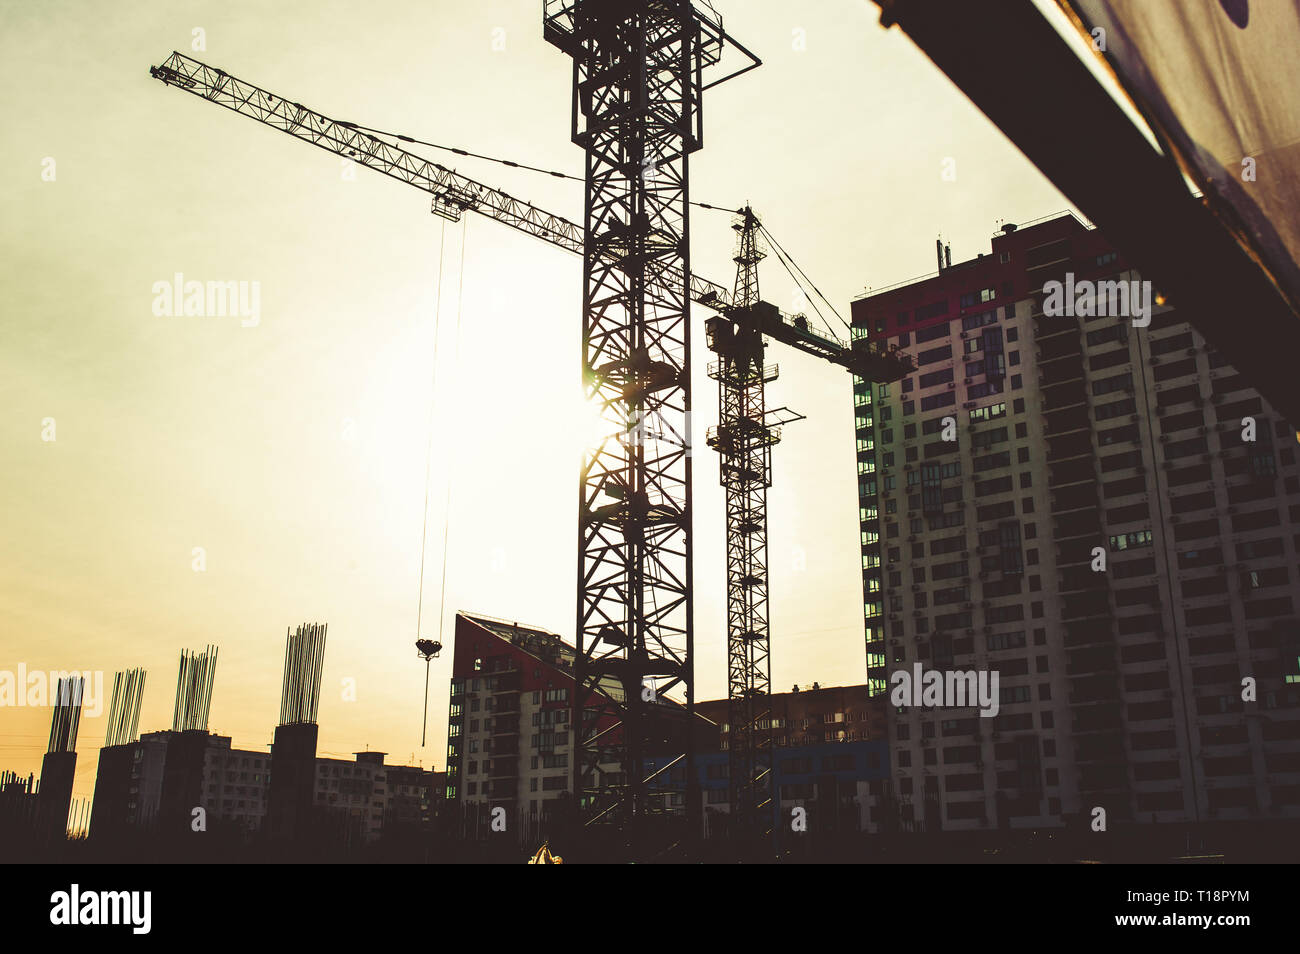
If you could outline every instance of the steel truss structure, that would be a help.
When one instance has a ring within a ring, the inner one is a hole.
[[[692,599],[689,285],[689,155],[702,147],[703,72],[720,61],[727,39],[719,20],[697,13],[687,0],[581,1],[545,4],[544,35],[574,60],[572,139],[585,150],[583,381],[610,432],[585,458],[580,478],[573,779],[583,824],[616,823],[633,842],[649,833],[645,817],[685,813],[690,831],[698,811],[694,762],[694,677]],[[685,696],[684,720],[671,712],[665,696],[674,691]]]
[[[160,65],[149,67],[152,78],[253,119],[320,148],[433,195],[432,212],[456,221],[462,212],[472,210],[579,255],[584,251],[583,227],[565,218],[552,214],[405,149],[398,144],[402,137],[372,134],[288,100],[176,51]],[[690,285],[693,300],[726,304],[728,296],[724,287],[692,275]]]
[[[720,455],[719,478],[725,492],[726,519],[729,791],[731,835],[754,843],[771,836],[773,824],[767,547],[767,491],[771,484],[771,451],[781,438],[781,424],[801,418],[784,407],[768,412],[764,385],[778,376],[778,366],[764,364],[765,343],[761,332],[741,320],[760,304],[758,265],[765,255],[758,243],[758,219],[747,205],[732,226],[738,231],[737,276],[731,307],[724,315],[710,319],[706,325],[709,348],[720,356],[708,372],[718,382],[719,424],[708,434],[708,442]]]

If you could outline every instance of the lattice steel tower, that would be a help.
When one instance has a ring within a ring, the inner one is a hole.
[[[544,37],[573,58],[572,139],[585,150],[583,377],[587,396],[598,408],[610,431],[584,459],[580,480],[578,585],[574,709],[574,788],[582,821],[620,823],[630,835],[639,818],[684,809],[693,828],[695,814],[691,519],[688,156],[702,146],[703,71],[719,63],[728,39],[716,14],[703,15],[684,0],[566,0],[544,3]],[[685,697],[684,710],[663,700],[673,691]]]
[[[778,376],[777,366],[764,364],[765,341],[756,326],[736,320],[760,304],[758,265],[765,255],[758,242],[758,219],[747,205],[732,225],[738,233],[737,272],[732,307],[707,323],[709,346],[720,358],[708,368],[719,387],[719,425],[708,434],[708,443],[721,454],[719,472],[725,494],[726,518],[729,774],[732,834],[748,841],[772,831],[770,671],[767,555],[767,490],[771,484],[771,449],[780,439],[780,429],[770,418],[787,410],[767,411],[764,385]]]

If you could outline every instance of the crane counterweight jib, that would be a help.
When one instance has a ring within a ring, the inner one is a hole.
[[[881,383],[900,379],[913,370],[910,357],[895,349],[886,351],[862,338],[849,343],[825,333],[814,332],[808,326],[807,319],[800,315],[790,316],[783,313],[774,305],[763,300],[752,305],[720,308],[724,316],[740,327],[759,331],[762,335],[845,368],[853,374]]]

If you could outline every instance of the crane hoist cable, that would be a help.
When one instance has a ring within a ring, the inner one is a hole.
[[[427,530],[431,477],[431,467],[434,430],[434,414],[437,398],[437,374],[440,333],[441,304],[445,250],[445,221],[441,233],[438,264],[438,276],[435,311],[433,360],[426,453],[426,463],[417,608],[417,649],[426,663],[426,680],[423,717],[422,748],[427,742],[428,673],[430,660],[441,651],[445,620],[446,575],[450,525],[451,475],[448,471],[444,507],[442,574],[440,592],[438,637],[436,641],[428,640],[421,635],[424,580],[427,551]],[[455,361],[459,360],[465,254],[467,247],[467,219],[462,219],[461,255],[459,269],[455,339]]]
[[[417,607],[416,646],[426,665],[426,677],[422,725],[422,748],[427,743],[427,725],[429,670],[432,658],[440,653],[442,645],[425,639],[421,634],[423,590],[423,582],[427,542],[428,505],[432,455],[434,412],[436,397],[438,344],[440,336],[441,294],[443,282],[443,262],[444,258],[446,222],[444,221],[440,232],[434,329],[433,365],[431,374],[430,399],[427,426],[426,468],[422,519],[421,550]]]
[[[452,490],[452,475],[450,469],[447,474],[444,513],[444,532],[439,613],[439,642],[442,641],[443,627],[445,620],[445,602],[451,510],[450,506]],[[459,358],[464,279],[464,267],[467,250],[468,224],[468,217],[463,217],[462,222],[462,230],[461,253],[458,282],[455,345],[453,367],[459,367]]]
[[[422,638],[421,628],[422,618],[423,583],[427,542],[428,507],[434,426],[433,428],[437,388],[437,367],[440,333],[441,295],[443,283],[443,268],[446,224],[444,221],[441,231],[438,264],[434,330],[433,367],[431,376],[430,397],[427,426],[426,466],[421,544],[421,553],[417,607],[417,640]]]

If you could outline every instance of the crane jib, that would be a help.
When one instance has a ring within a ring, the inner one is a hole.
[[[150,66],[151,77],[274,128],[431,194],[431,212],[454,220],[465,211],[473,211],[570,252],[581,255],[584,241],[582,228],[573,221],[551,213],[402,148],[397,142],[410,137],[375,135],[361,130],[356,124],[336,120],[242,80],[226,72],[174,51],[160,66]],[[736,314],[727,288],[696,275],[689,275],[689,299],[715,311],[730,315],[738,324],[753,323],[769,338],[876,380],[895,380],[910,372],[910,358],[881,351],[864,341],[844,342],[827,333],[812,332],[804,316],[787,316],[765,301],[743,314]],[[687,281],[680,268],[668,268],[663,277],[669,284],[679,286]]]
[[[579,225],[401,148],[397,143],[411,138],[397,135],[386,138],[361,131],[355,123],[338,121],[175,51],[159,66],[150,66],[150,76],[169,86],[173,86],[432,194],[431,212],[455,220],[463,211],[473,211],[570,252],[582,254],[584,233]],[[692,274],[688,280],[691,300],[719,311],[729,305],[729,291],[716,283]],[[685,280],[679,269],[668,271],[666,278],[675,285]]]

